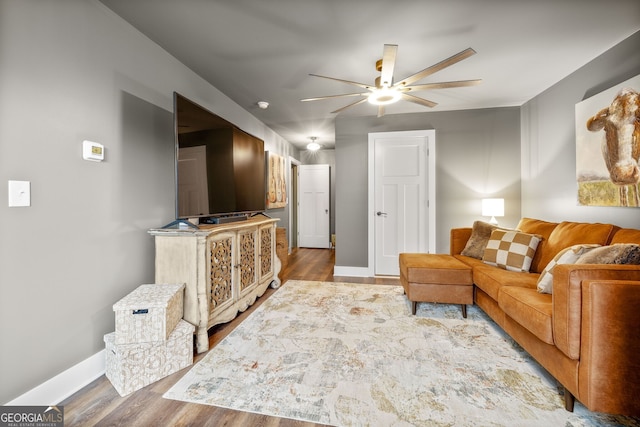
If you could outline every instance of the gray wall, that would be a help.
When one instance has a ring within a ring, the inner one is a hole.
[[[640,74],[640,31],[633,35],[533,99],[521,108],[522,134],[522,211],[524,216],[554,221],[566,220],[613,223],[622,226],[640,228],[640,209],[631,207],[597,207],[577,206],[575,123],[575,104],[600,92]]]
[[[166,224],[174,218],[174,208],[172,94],[176,90],[246,131],[265,140],[266,149],[291,156],[291,145],[95,0],[0,0],[0,201],[0,316],[0,404],[7,402],[104,349],[103,335],[114,330],[113,304],[141,284],[154,281],[154,244],[146,230]],[[7,208],[7,180],[31,181],[32,207]],[[82,160],[82,140],[98,141],[106,146],[106,159],[102,164]]]
[[[519,108],[488,109],[396,115],[387,115],[381,118],[373,117],[337,117],[336,127],[336,265],[344,267],[367,267],[368,239],[367,219],[371,217],[367,202],[368,133],[409,130],[436,129],[436,252],[449,253],[449,228],[460,226],[469,226],[477,219],[489,220],[481,216],[481,199],[487,196],[505,198],[505,217],[500,220],[501,224],[514,226],[520,218],[520,115]]]

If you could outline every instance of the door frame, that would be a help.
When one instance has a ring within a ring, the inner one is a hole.
[[[290,167],[290,176],[288,192],[290,196],[289,205],[289,216],[288,227],[289,237],[288,241],[289,253],[295,248],[298,247],[297,235],[298,231],[298,224],[297,220],[298,210],[298,199],[297,192],[298,188],[297,166],[301,165],[302,162],[289,155]]]
[[[375,179],[375,154],[374,149],[375,139],[382,137],[386,138],[401,137],[427,137],[427,183],[428,193],[427,197],[428,247],[428,253],[436,253],[436,176],[435,172],[436,166],[436,149],[435,140],[436,136],[434,128],[429,130],[400,131],[382,132],[376,132],[368,133],[368,213],[367,217],[368,225],[368,266],[369,276],[373,277],[375,273]]]

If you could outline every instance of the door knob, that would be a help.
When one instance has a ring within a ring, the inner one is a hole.
[[[387,213],[379,211],[375,214],[378,216],[386,217],[387,215]]]

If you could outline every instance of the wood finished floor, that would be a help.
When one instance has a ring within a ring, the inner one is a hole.
[[[186,368],[125,397],[120,397],[109,381],[104,375],[59,404],[64,405],[65,426],[236,426],[251,427],[256,426],[309,427],[323,425],[237,411],[210,406],[181,402],[162,398],[163,394],[173,386],[190,368]],[[335,251],[324,249],[294,249],[282,274],[283,284],[288,280],[308,280],[399,285],[398,278],[367,278],[339,277],[333,275],[334,260]],[[214,347],[276,290],[268,288],[264,295],[257,299],[256,303],[229,323],[212,327],[209,333],[210,348]],[[194,363],[200,360],[206,353],[194,355]]]

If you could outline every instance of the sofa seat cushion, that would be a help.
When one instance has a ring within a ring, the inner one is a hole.
[[[541,294],[535,289],[513,286],[505,286],[500,289],[498,300],[498,305],[507,315],[542,341],[548,344],[554,345],[552,314],[553,310],[552,301],[552,296],[548,294]]]
[[[451,255],[441,254],[409,253],[400,253],[399,260],[401,276],[411,283],[468,285],[472,284],[471,279],[471,268]]]
[[[477,259],[459,254],[455,255],[452,256],[470,267],[473,268],[478,265],[485,265],[481,259]]]
[[[486,293],[497,302],[500,289],[504,286],[513,286],[526,288],[530,288],[536,290],[537,282],[539,274],[535,273],[518,272],[510,271],[479,262],[478,264],[474,263],[473,268],[473,281],[475,285]]]

